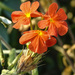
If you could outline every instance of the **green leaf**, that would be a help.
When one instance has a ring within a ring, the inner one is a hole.
[[[3,68],[1,75],[17,75],[16,71],[17,70],[13,69],[11,71],[4,69]]]
[[[17,63],[19,59],[23,52],[22,50],[21,52],[14,60],[10,65],[9,67],[8,65],[8,70],[11,70]]]
[[[0,21],[6,24],[8,24],[8,25],[12,23],[10,20],[2,16],[0,16]]]
[[[13,48],[14,49],[10,50],[8,61],[8,65],[10,65],[16,57],[16,50]]]
[[[38,73],[38,69],[36,67],[33,71],[32,69],[32,75],[40,75]]]

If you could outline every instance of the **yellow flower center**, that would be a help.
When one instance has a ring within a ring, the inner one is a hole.
[[[44,34],[40,31],[37,31],[38,35],[42,36],[40,35]]]
[[[51,18],[50,17],[50,22],[54,22],[55,21]]]
[[[25,14],[28,19],[30,17],[30,13],[27,13]]]
[[[40,30],[39,33],[39,35],[42,35],[43,34]]]

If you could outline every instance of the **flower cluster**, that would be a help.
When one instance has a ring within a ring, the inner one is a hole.
[[[13,27],[13,28],[18,29],[19,29],[21,25],[26,25],[30,24],[31,26],[31,18],[34,17],[40,17],[44,19],[38,22],[38,28],[39,26],[40,30],[39,29],[35,30],[34,31],[32,27],[30,31],[27,31],[23,32],[23,34],[19,40],[19,43],[22,44],[22,45],[28,43],[26,42],[30,42],[29,47],[30,50],[36,53],[40,54],[46,52],[48,47],[50,47],[56,44],[56,38],[54,38],[58,36],[58,34],[61,36],[65,35],[67,33],[68,29],[67,23],[64,21],[68,18],[67,17],[63,9],[61,7],[58,11],[58,7],[57,3],[52,3],[49,7],[47,12],[45,13],[47,14],[43,14],[37,11],[37,10],[39,6],[39,2],[37,1],[33,2],[31,6],[30,0],[29,2],[28,0],[27,2],[21,4],[20,9],[23,11],[16,11],[12,12],[11,16],[13,23],[15,23]]]

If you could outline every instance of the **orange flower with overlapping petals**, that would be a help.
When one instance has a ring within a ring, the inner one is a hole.
[[[39,28],[43,29],[47,27],[48,27],[48,33],[53,36],[57,36],[58,33],[60,36],[66,35],[65,34],[67,33],[68,29],[67,23],[65,21],[67,18],[67,16],[62,8],[60,8],[57,12],[58,7],[57,3],[52,3],[49,7],[48,12],[45,14],[44,19],[44,20],[39,21],[38,24]]]
[[[56,44],[56,39],[53,37],[49,37],[49,36],[46,31],[36,30],[30,30],[32,31],[28,31],[23,34],[19,40],[19,43],[23,45],[24,44],[25,44],[30,41],[31,43],[29,45],[29,49],[34,52],[39,54],[43,53],[47,51],[47,47],[54,46],[52,45]]]
[[[21,4],[20,8],[22,11],[14,11],[14,12],[12,12],[11,16],[13,23],[17,23],[13,26],[14,28],[19,29],[21,25],[28,25],[30,23],[30,19],[31,17],[37,17],[37,15],[39,16],[37,11],[36,11],[38,8],[39,7],[39,2],[38,1],[33,2],[32,5],[31,5],[30,1],[27,1],[27,2]],[[31,6],[30,5],[31,5]]]

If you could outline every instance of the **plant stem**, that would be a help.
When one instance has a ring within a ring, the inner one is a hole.
[[[64,54],[69,64],[70,64],[73,71],[75,74],[75,68],[71,60],[67,54],[65,49],[63,49]],[[58,41],[61,47],[63,48],[63,43],[59,37],[59,36],[56,38],[60,39]]]
[[[31,19],[31,16],[30,19],[30,29],[33,30]]]
[[[3,50],[4,55],[5,54],[9,54],[10,52],[10,50]],[[16,54],[18,54],[23,50],[16,50]],[[22,51],[27,51],[25,49]]]
[[[38,30],[38,26],[36,24],[35,26],[35,30]]]
[[[23,51],[21,51],[19,55],[14,59],[10,66],[8,66],[8,70],[10,70],[15,66],[18,61],[20,57],[23,53]]]
[[[1,43],[1,39],[0,41],[0,62],[3,67],[4,67],[5,63],[4,56]]]
[[[64,55],[65,55],[67,60],[71,66],[72,69],[75,74],[75,68],[72,62],[66,52],[66,50],[64,50]]]
[[[72,40],[73,44],[75,44],[75,38],[70,27],[68,27],[69,29],[69,34]]]
[[[48,27],[47,28],[46,26],[45,31],[47,31]]]
[[[2,43],[7,49],[11,50],[12,49],[10,45],[4,40],[2,36],[0,36],[0,39]]]
[[[59,36],[57,37],[58,43],[62,48],[63,44],[63,43]]]

